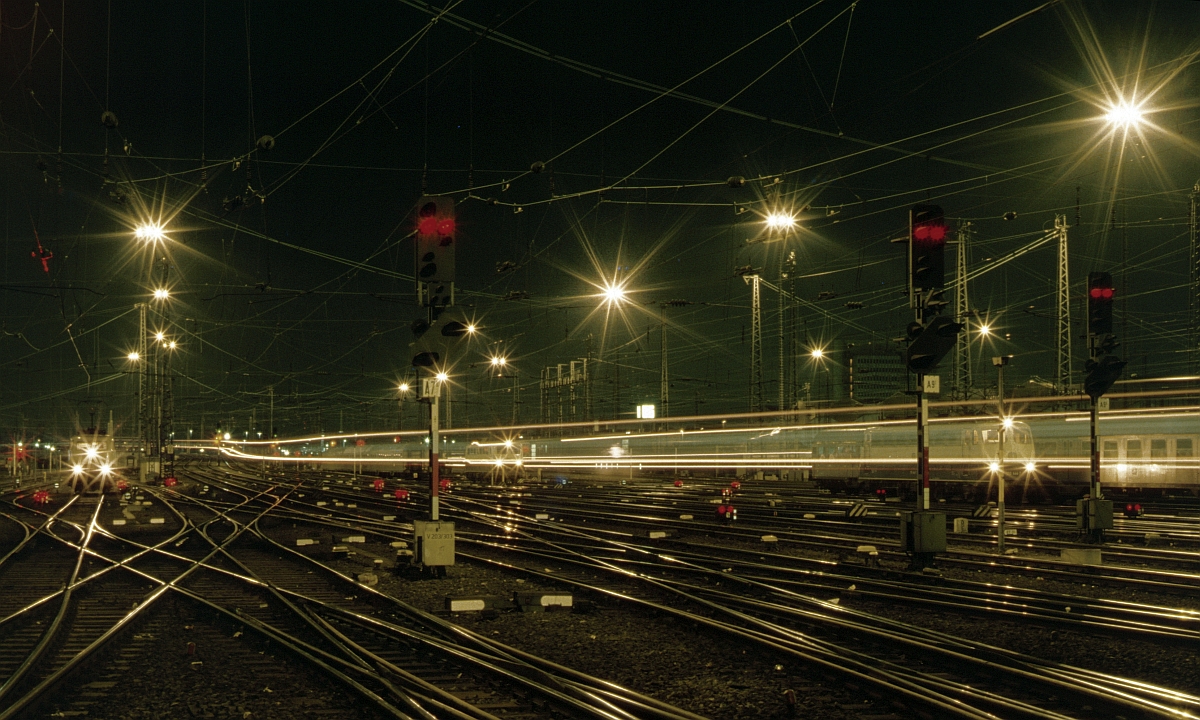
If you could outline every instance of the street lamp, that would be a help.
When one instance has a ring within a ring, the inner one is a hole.
[[[1110,106],[1105,115],[1105,119],[1114,126],[1125,131],[1137,128],[1143,122],[1145,114],[1140,103],[1135,104],[1122,99]]]
[[[156,243],[165,240],[166,236],[164,228],[161,225],[151,222],[138,225],[135,229],[135,238],[147,243]]]
[[[402,382],[398,384],[399,397],[398,401],[399,407],[399,430],[403,431],[404,405],[404,401],[410,390],[410,386],[408,382]]]
[[[985,324],[980,326],[978,330],[980,337],[986,337],[990,335],[991,330],[989,326]]]
[[[784,231],[794,228],[797,222],[793,215],[780,211],[774,211],[767,214],[765,221],[766,226],[768,230],[777,232]]]
[[[127,354],[127,359],[131,362],[138,362],[140,359],[140,355],[137,351],[133,351]]]
[[[820,348],[816,348],[811,351],[811,358],[820,360],[819,359],[823,358],[824,354],[824,350]]]
[[[602,289],[601,296],[606,304],[613,305],[617,305],[623,303],[627,298],[627,292],[623,284],[613,283],[606,282]]]
[[[436,380],[440,383],[445,383],[448,379],[448,374],[443,371],[439,371],[435,376]]]
[[[169,299],[170,293],[167,288],[156,288],[153,293],[153,298],[156,300],[163,301]]]

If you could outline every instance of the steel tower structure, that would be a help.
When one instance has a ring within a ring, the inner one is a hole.
[[[1065,394],[1069,391],[1072,379],[1071,329],[1070,324],[1070,292],[1068,262],[1068,228],[1066,215],[1055,215],[1054,232],[1058,242],[1057,267],[1057,350],[1055,388],[1058,393]]]
[[[956,273],[954,302],[955,306],[955,317],[958,322],[968,324],[969,304],[967,281],[967,263],[970,243],[974,230],[972,223],[960,220],[957,235]],[[956,343],[954,350],[955,394],[962,399],[967,399],[972,383],[970,353],[970,341]]]
[[[763,411],[763,390],[762,345],[761,328],[760,277],[758,273],[744,278],[752,287],[752,311],[751,366],[750,411],[755,412]]]

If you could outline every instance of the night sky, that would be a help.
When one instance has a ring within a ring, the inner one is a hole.
[[[790,251],[797,264],[786,283],[801,301],[784,325],[788,399],[836,400],[847,343],[893,347],[909,320],[902,245],[911,205],[929,201],[943,206],[952,229],[971,223],[970,269],[996,266],[969,282],[970,304],[993,329],[991,341],[974,340],[976,394],[994,382],[989,356],[1014,354],[1009,377],[1018,385],[1055,376],[1055,243],[998,266],[995,262],[1042,238],[1058,213],[1069,222],[1076,383],[1084,361],[1083,282],[1089,270],[1110,270],[1118,282],[1117,330],[1130,373],[1145,377],[1195,372],[1189,299],[1189,197],[1200,174],[1197,107],[1200,3],[1057,2],[979,40],[980,35],[1041,5],[1036,0],[1006,3],[786,2],[399,1],[346,3],[14,1],[0,0],[3,245],[0,423],[12,436],[63,436],[94,414],[132,424],[137,370],[125,357],[138,343],[138,303],[150,302],[149,325],[174,339],[176,433],[263,432],[272,394],[277,433],[395,428],[398,382],[413,378],[410,323],[421,314],[413,290],[413,209],[421,194],[451,194],[458,204],[458,300],[483,332],[456,352],[454,425],[510,422],[517,384],[522,422],[536,421],[541,368],[591,355],[594,415],[607,419],[659,398],[661,323],[666,324],[673,415],[747,410],[750,379],[750,290],[734,268],[750,265],[775,285]],[[774,407],[779,383],[777,295],[763,289],[764,396]],[[1127,133],[1104,121],[1111,102],[1144,103],[1145,123]],[[795,215],[800,224],[782,240],[764,243],[763,216],[776,207]],[[168,239],[158,251],[133,237],[139,222],[162,218]],[[625,286],[629,302],[607,313],[599,296],[606,282]],[[519,374],[495,379],[486,365],[495,353]],[[164,281],[164,256],[169,302],[149,297]]]

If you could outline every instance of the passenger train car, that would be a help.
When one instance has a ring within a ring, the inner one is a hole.
[[[71,438],[67,458],[70,469],[68,484],[75,493],[102,493],[118,490],[118,483],[122,479],[116,469],[116,455],[113,439],[106,432],[89,429]]]
[[[760,472],[803,479],[833,491],[869,492],[879,488],[910,496],[916,489],[916,432],[912,417],[890,417],[878,410],[860,409],[822,416],[798,412],[787,418],[751,417],[665,420],[447,430],[442,434],[441,461],[453,471],[504,479],[546,471],[557,478],[583,474],[595,477],[627,477],[630,472],[743,475]],[[1014,499],[1070,498],[1083,494],[1088,486],[1090,444],[1087,412],[1023,412],[1005,426],[995,416],[931,417],[928,428],[933,492],[940,497],[982,500],[993,494],[1001,470]],[[1200,412],[1200,407],[1115,410],[1100,414],[1102,485],[1106,494],[1200,493]],[[321,438],[319,452],[289,459],[302,462],[355,464],[385,472],[427,463],[428,444],[424,432],[368,435],[364,446]],[[223,450],[231,457],[257,458],[253,444],[235,445]]]

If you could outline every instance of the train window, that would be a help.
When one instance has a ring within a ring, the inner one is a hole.
[[[1142,443],[1140,439],[1131,439],[1126,441],[1126,458],[1142,458]]]
[[[1176,457],[1193,457],[1193,442],[1191,438],[1181,438],[1176,440]]]
[[[1167,454],[1167,443],[1165,439],[1152,439],[1150,442],[1150,458],[1165,458]]]
[[[1102,456],[1108,458],[1118,458],[1118,441],[1106,440],[1103,444]]]

